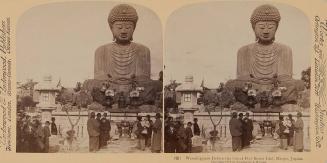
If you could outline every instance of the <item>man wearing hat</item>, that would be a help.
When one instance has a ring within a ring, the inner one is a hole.
[[[193,125],[193,129],[194,135],[199,136],[200,136],[200,128],[197,122],[199,121],[197,120],[199,119],[195,118],[192,120],[194,121]]]
[[[243,126],[244,131],[242,137],[242,146],[243,148],[246,147],[250,146],[250,141],[252,140],[253,134],[252,136],[253,127],[253,123],[251,119],[249,117],[249,112],[246,112],[244,119],[243,117],[243,122],[244,128]]]
[[[50,129],[49,125],[50,127],[50,123],[51,122],[47,121],[46,120],[45,125],[43,128],[44,136],[44,141],[43,139],[44,143],[44,152],[47,153],[49,152],[50,145],[49,138],[51,135]]]
[[[153,128],[152,130],[153,126],[153,120],[152,122],[151,117],[148,113],[148,115],[146,115],[146,119],[145,119],[149,125],[149,127],[147,127],[148,132],[147,133],[146,138],[145,136],[145,141],[146,147],[150,147],[151,145],[151,141],[153,130],[152,132]]]
[[[55,121],[55,117],[52,117],[51,120],[52,121],[51,124],[51,134],[53,135],[57,135],[58,133],[57,127]]]
[[[192,153],[192,139],[193,135],[192,130],[191,126],[192,128],[192,124],[193,123],[189,122],[188,121],[187,126],[185,130],[186,137],[186,141],[185,143],[187,147],[186,152],[188,153]]]
[[[304,124],[302,118],[302,114],[303,113],[299,112],[297,114],[297,119],[294,124],[294,131],[295,129],[294,138],[294,151],[297,152],[303,152],[303,147],[304,149],[303,142],[303,130]]]
[[[162,122],[160,118],[161,118],[161,114],[160,113],[156,113],[156,119],[154,123],[153,124],[153,129],[152,127],[153,133],[151,147],[151,151],[157,153],[159,153],[161,150],[161,146],[162,142],[161,144],[162,134]]]
[[[111,126],[110,122],[107,118],[107,113],[103,113],[103,118],[101,118],[100,125],[100,133],[99,140],[100,144],[99,148],[101,148],[107,146],[107,141],[109,141],[110,135]]]
[[[96,119],[95,118],[95,113],[93,112],[91,112],[90,117],[87,122],[87,128],[89,136],[89,150],[90,152],[94,152],[98,151],[99,147],[99,139],[100,131],[99,126],[100,128],[100,122]]]
[[[242,147],[242,138],[241,140],[242,134],[242,123],[237,117],[237,113],[233,111],[231,120],[229,122],[229,127],[232,138],[232,149],[235,153],[235,151],[240,151]]]
[[[164,125],[165,125],[164,132],[165,136],[164,137],[164,152],[167,153],[175,153],[176,151],[177,141],[176,130],[175,125],[173,121],[173,117],[172,117],[167,114],[165,117],[167,117],[165,122]]]

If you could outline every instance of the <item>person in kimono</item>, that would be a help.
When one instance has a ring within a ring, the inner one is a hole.
[[[43,128],[44,134],[44,151],[45,153],[49,153],[49,146],[50,148],[49,141],[49,137],[51,136],[50,129],[50,123],[51,122],[47,121],[46,120],[45,125]]]
[[[295,129],[294,138],[294,151],[297,152],[303,152],[304,145],[303,144],[303,135],[304,137],[303,130],[304,124],[302,118],[302,114],[303,113],[299,112],[297,114],[297,119],[294,124],[294,131]]]
[[[156,113],[156,119],[154,123],[153,122],[152,131],[153,133],[151,147],[151,151],[154,153],[159,153],[161,151],[161,147],[162,141],[161,142],[162,136],[162,122],[160,118],[161,118],[161,117],[160,113]]]
[[[146,117],[146,121],[148,121],[149,125],[150,126],[146,129],[149,130],[146,132],[148,132],[145,138],[145,141],[146,147],[150,147],[151,145],[151,141],[153,130],[153,121],[151,119],[150,115],[147,115]]]
[[[138,144],[138,148],[143,151],[145,150],[145,138],[147,134],[147,123],[144,121],[143,121],[141,116],[138,116],[137,119],[137,134]]]
[[[294,125],[295,121],[292,116],[292,114],[288,114],[288,117],[291,123],[291,127],[289,129],[290,133],[289,131],[288,144],[288,146],[293,146],[294,145],[293,141],[294,143]]]

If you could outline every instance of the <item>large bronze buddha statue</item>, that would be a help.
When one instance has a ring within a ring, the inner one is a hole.
[[[281,18],[278,9],[271,5],[263,5],[256,8],[253,12],[250,21],[256,38],[256,42],[242,47],[238,50],[237,57],[237,80],[232,80],[227,82],[226,86],[236,88],[234,87],[242,88],[247,83],[251,83],[253,88],[259,92],[272,90],[278,82],[278,86],[286,88],[282,94],[284,101],[291,101],[297,98],[297,92],[303,88],[303,82],[299,80],[294,80],[292,76],[293,73],[292,52],[291,48],[283,44],[275,42],[275,35]]]
[[[150,79],[151,68],[150,61],[150,49],[138,43],[132,42],[133,38],[133,33],[137,24],[138,16],[136,11],[133,7],[126,4],[122,4],[113,8],[110,13],[108,19],[109,26],[112,32],[113,36],[114,42],[103,45],[98,48],[95,53],[94,78],[100,80],[107,80],[108,76],[116,82],[123,85],[125,81],[132,76],[135,76],[137,80],[146,80]]]
[[[109,80],[111,88],[116,90],[118,92],[129,92],[131,88],[131,82],[138,82],[142,83],[145,82],[150,81],[151,66],[150,55],[150,50],[145,46],[138,43],[133,42],[133,34],[138,20],[138,16],[136,10],[132,6],[125,4],[121,4],[114,7],[109,14],[108,19],[108,23],[110,28],[113,35],[113,42],[103,45],[96,49],[95,54],[94,75],[94,79],[102,81],[105,80]]]
[[[114,7],[110,12],[108,18],[108,23],[113,36],[113,42],[98,47],[95,52],[94,71],[94,79],[86,80],[83,85],[84,89],[93,92],[93,97],[95,101],[103,101],[104,95],[102,97],[101,92],[111,91],[114,101],[117,101],[116,96],[124,97],[128,101],[130,98],[130,93],[137,91],[142,98],[141,102],[148,103],[153,103],[156,97],[156,94],[161,91],[162,82],[150,79],[151,69],[151,65],[150,50],[146,46],[133,42],[133,35],[138,19],[138,15],[135,8],[126,4],[121,4]]]

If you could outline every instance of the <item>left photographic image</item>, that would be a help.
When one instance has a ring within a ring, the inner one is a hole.
[[[162,117],[163,57],[162,28],[160,20],[154,12],[145,7],[133,4],[124,4],[113,2],[69,2],[67,3],[52,3],[33,7],[22,14],[18,22],[16,30],[17,34],[17,114],[16,152],[23,153],[150,153],[162,153]]]

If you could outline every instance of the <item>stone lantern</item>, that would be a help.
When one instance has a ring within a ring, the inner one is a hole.
[[[41,111],[41,122],[43,123],[46,121],[50,121],[52,116],[52,112],[54,109],[55,111],[57,107],[55,101],[56,96],[60,89],[55,83],[52,83],[52,77],[50,76],[45,76],[44,79],[44,81],[36,85],[36,89],[35,89],[39,94],[39,102],[36,107],[37,107],[38,110]]]
[[[181,94],[181,103],[178,107],[178,109],[183,111],[184,113],[184,123],[191,122],[193,121],[194,112],[198,110],[200,106],[197,103],[198,97],[198,93],[201,93],[203,90],[203,88],[193,83],[193,76],[191,75],[189,75],[185,77],[185,79],[184,83],[176,88],[176,92]]]

